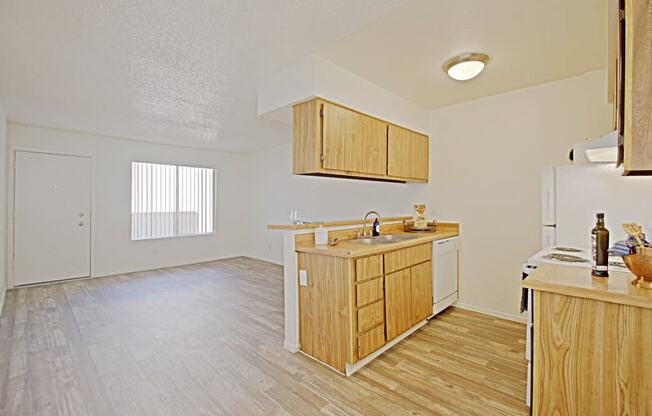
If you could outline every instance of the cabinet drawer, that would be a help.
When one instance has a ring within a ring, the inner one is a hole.
[[[359,309],[357,314],[358,318],[358,333],[363,333],[383,323],[384,321],[384,301],[377,301],[377,302]]]
[[[427,243],[422,245],[407,248],[387,253],[384,256],[384,269],[387,274],[427,261],[431,260],[432,243]]]
[[[371,279],[383,275],[383,255],[376,255],[374,256],[360,258],[356,260],[356,281],[362,281]]]
[[[384,345],[385,343],[385,335],[383,326],[379,326],[372,330],[358,336],[358,358],[362,358],[368,355]]]
[[[383,281],[382,277],[376,279],[360,283],[357,284],[356,294],[357,302],[358,307],[366,305],[381,299],[383,298]]]

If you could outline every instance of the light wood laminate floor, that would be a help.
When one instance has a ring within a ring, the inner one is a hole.
[[[524,356],[524,325],[452,308],[348,379],[341,376],[301,354],[292,354],[282,349],[283,323],[282,267],[246,258],[238,258],[189,266],[102,278],[86,279],[9,291],[1,318],[0,337],[0,415],[28,415],[348,415],[527,415],[524,403],[526,372]]]

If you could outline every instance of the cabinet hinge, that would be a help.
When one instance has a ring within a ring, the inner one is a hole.
[[[324,156],[322,153],[320,156],[320,161],[323,162],[324,162]]]
[[[618,137],[618,146],[624,146],[624,136],[621,134],[619,134]]]
[[[320,117],[324,117],[324,106],[322,103],[320,106],[319,115]]]
[[[622,21],[626,20],[625,19],[625,11],[624,9],[620,9],[619,12],[619,19]]]

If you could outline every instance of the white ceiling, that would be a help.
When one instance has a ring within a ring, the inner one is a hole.
[[[402,96],[430,109],[554,80],[576,76],[588,71],[607,67],[607,0],[412,0],[358,31],[320,50],[320,55]],[[489,54],[491,59],[485,71],[476,79],[465,82],[453,81],[443,72],[442,65],[448,59],[464,52],[483,52]]]
[[[606,66],[606,0],[327,0],[104,0],[84,1],[0,0],[0,94],[10,121],[195,147],[245,152],[288,142],[287,126],[256,116],[256,87],[265,78],[299,58],[315,52],[427,108],[432,108],[569,76]],[[447,79],[440,66],[449,56],[468,51],[487,52],[493,60],[478,79],[463,84]]]
[[[102,0],[84,1],[0,0],[0,94],[10,121],[131,138],[198,147],[247,152],[289,141],[287,127],[256,116],[256,90],[259,82],[293,60],[314,52],[325,43],[345,35],[382,15],[403,0],[189,0]]]

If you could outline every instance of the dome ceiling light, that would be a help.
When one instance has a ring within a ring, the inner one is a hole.
[[[452,78],[459,81],[464,81],[472,79],[481,73],[489,60],[489,56],[482,53],[465,53],[452,58],[445,62],[443,68],[446,73]]]

